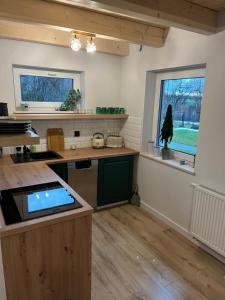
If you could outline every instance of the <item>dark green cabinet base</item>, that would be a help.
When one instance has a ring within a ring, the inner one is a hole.
[[[68,170],[67,163],[62,163],[58,164],[52,164],[48,166],[60,177],[67,183],[68,183]]]
[[[99,160],[98,173],[98,190],[97,205],[100,206],[106,205],[123,201],[131,199],[132,195],[133,170],[133,162],[134,156],[124,156],[122,157],[117,157],[102,159]]]

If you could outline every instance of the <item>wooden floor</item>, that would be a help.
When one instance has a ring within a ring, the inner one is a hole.
[[[130,205],[126,205],[120,207],[95,213],[93,217],[93,253],[92,292],[92,300],[143,300],[147,299],[156,300],[181,300],[185,299],[196,300],[225,300],[225,266],[221,263],[166,226],[151,218],[144,210]]]

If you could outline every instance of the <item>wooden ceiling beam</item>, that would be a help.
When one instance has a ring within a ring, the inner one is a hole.
[[[218,13],[213,10],[191,2],[187,0],[96,0],[92,1],[88,0],[50,0],[53,1],[62,2],[80,7],[84,7],[98,11],[113,14],[113,15],[127,17],[136,20],[141,20],[145,22],[171,27],[172,26],[187,30],[205,34],[211,34],[216,32]]]
[[[0,18],[14,21],[29,22],[37,24],[46,25],[78,30],[96,34],[105,37],[118,39],[133,43],[142,44],[150,46],[159,47],[163,47],[167,32],[167,28],[150,25],[139,21],[129,20],[126,18],[118,16],[113,16],[105,14],[101,12],[97,12],[83,8],[78,8],[60,3],[37,0],[0,0]]]
[[[218,15],[217,30],[219,32],[225,30],[225,9],[223,10],[219,12],[218,11]]]
[[[0,38],[4,38],[11,39],[34,42],[58,46],[66,47],[70,47],[71,33],[67,31],[64,31],[37,25],[18,23],[4,20],[0,20]],[[97,37],[94,39],[97,47],[97,52],[99,52],[123,56],[129,55],[129,44],[126,42],[107,39],[99,38]],[[83,36],[81,34],[80,39],[82,43],[82,48],[85,48],[89,37]]]

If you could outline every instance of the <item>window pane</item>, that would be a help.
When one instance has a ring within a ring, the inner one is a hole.
[[[195,155],[197,150],[198,137],[200,117],[201,107],[201,102],[204,88],[205,78],[201,77],[197,78],[187,78],[183,79],[163,80],[161,83],[161,106],[159,118],[159,128],[158,137],[160,134],[162,126],[166,113],[167,108],[170,103],[173,108],[173,118],[174,134],[173,139],[169,146],[172,149]],[[159,142],[160,146],[162,146],[161,140]]]
[[[61,78],[50,77],[26,75],[20,75],[21,94],[21,98],[22,102],[64,102],[66,96],[69,90],[73,88],[73,79]]]

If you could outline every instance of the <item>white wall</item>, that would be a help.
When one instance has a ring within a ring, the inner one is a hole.
[[[27,42],[16,41],[12,40],[0,39],[0,101],[9,103],[9,111],[13,112],[15,108],[14,91],[12,72],[12,65],[14,64],[61,69],[84,71],[85,73],[85,94],[86,108],[94,108],[97,106],[118,106],[120,99],[121,67],[121,57],[113,55],[102,54],[98,53],[90,54],[83,50],[77,53],[68,48],[40,44]]]
[[[141,53],[138,46],[132,46],[130,50],[130,56],[123,59],[122,66],[122,80],[121,99],[122,103],[127,109],[131,116],[142,120],[144,112],[146,71],[179,67],[207,63],[206,78],[207,76],[204,98],[202,103],[202,107],[199,140],[197,162],[195,170],[196,176],[187,174],[143,157],[139,158],[138,173],[138,181],[140,188],[140,194],[143,202],[156,212],[181,227],[185,230],[189,229],[192,199],[192,191],[189,183],[197,182],[215,189],[221,192],[225,192],[225,138],[224,131],[225,127],[224,123],[225,117],[225,32],[220,33],[212,36],[204,36],[176,29],[172,29],[169,34],[165,47],[158,49],[144,47]],[[149,138],[151,131],[149,127]]]
[[[14,88],[12,66],[15,64],[66,70],[83,71],[84,73],[85,106],[86,108],[95,110],[96,106],[119,106],[120,102],[121,72],[121,62],[122,58],[118,56],[98,53],[90,54],[83,50],[77,53],[68,48],[12,40],[0,39],[0,102],[7,102],[9,107],[9,112],[12,113],[15,109]],[[37,146],[37,150],[46,150],[46,128],[58,127],[63,128],[65,137],[65,148],[70,148],[72,144],[82,148],[90,146],[91,142],[91,137],[94,132],[99,132],[107,133],[109,130],[113,132],[119,132],[123,124],[121,120],[109,121],[100,120],[98,121],[82,121],[45,121],[33,122],[33,127],[37,130],[41,137],[41,143]],[[15,152],[15,147],[4,148],[4,153],[6,154]],[[80,130],[81,137],[74,137],[74,130]]]

